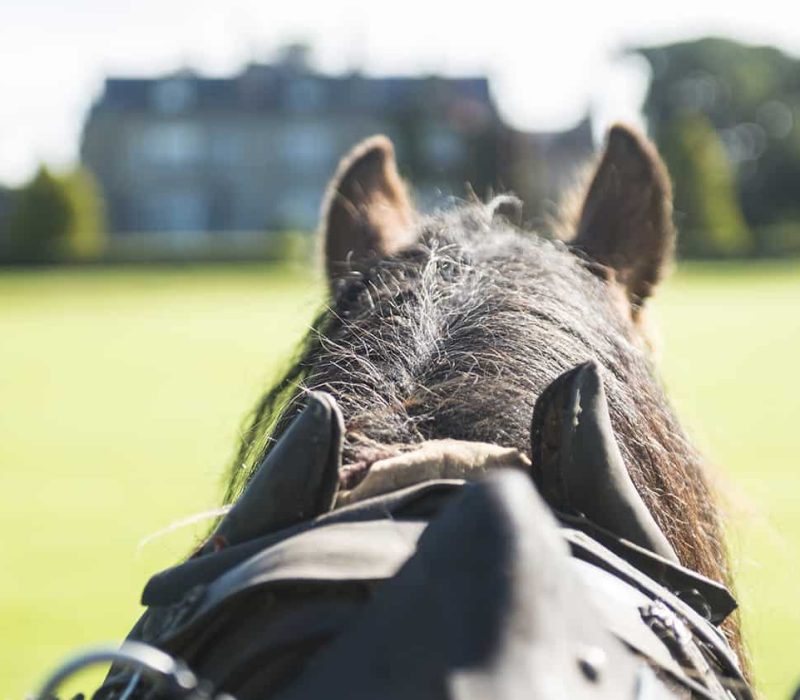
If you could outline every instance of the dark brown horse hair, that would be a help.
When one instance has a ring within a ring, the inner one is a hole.
[[[637,324],[620,312],[607,283],[591,272],[591,264],[563,243],[526,232],[493,214],[496,206],[470,203],[417,220],[417,242],[335,282],[330,303],[317,317],[288,370],[256,405],[229,477],[227,501],[237,498],[256,465],[301,407],[305,390],[327,390],[339,401],[347,424],[346,460],[355,463],[364,458],[364,445],[406,443],[446,437],[495,443],[530,453],[529,428],[534,402],[545,387],[562,372],[592,358],[601,366],[613,424],[628,469],[637,488],[684,565],[708,577],[730,584],[730,573],[719,514],[702,461],[679,424],[655,374],[652,361]],[[725,622],[726,634],[743,659],[737,618]]]

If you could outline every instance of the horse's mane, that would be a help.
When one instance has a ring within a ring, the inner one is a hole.
[[[614,430],[631,480],[683,564],[708,577],[731,584],[719,514],[700,458],[683,432],[655,375],[645,332],[646,303],[669,266],[675,242],[670,179],[653,145],[624,125],[611,128],[606,147],[583,196],[579,215],[554,228],[557,235],[571,228],[570,245],[521,230],[503,218],[510,202],[505,196],[485,204],[470,202],[423,218],[417,215],[397,171],[391,141],[378,136],[361,143],[340,163],[323,206],[323,238],[331,301],[315,321],[287,372],[261,399],[245,432],[229,481],[228,500],[240,493],[272,442],[298,412],[305,390],[326,390],[339,401],[345,420],[345,465],[360,469],[393,445],[445,438],[494,443],[530,454],[530,426],[534,402],[550,382],[576,365],[593,359],[600,368]],[[727,620],[727,629],[744,662],[736,617]]]
[[[464,204],[452,211],[434,215],[422,221],[419,241],[408,249],[345,281],[302,341],[294,363],[259,402],[244,435],[229,481],[228,499],[236,498],[271,441],[297,412],[305,390],[328,390],[342,405],[347,429],[346,459],[359,460],[359,451],[368,443],[407,443],[442,437],[492,442],[529,452],[529,429],[533,403],[544,387],[560,373],[592,357],[602,365],[614,425],[627,466],[638,489],[684,564],[712,578],[728,580],[728,567],[720,527],[699,456],[688,441],[656,379],[648,352],[631,326],[615,310],[602,282],[563,244],[517,230],[484,205]]]

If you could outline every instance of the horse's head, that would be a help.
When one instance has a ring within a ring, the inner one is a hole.
[[[368,466],[398,445],[445,438],[492,443],[530,453],[529,436],[532,409],[544,388],[565,371],[591,358],[599,365],[613,425],[626,467],[637,489],[683,563],[717,580],[727,580],[727,563],[717,516],[698,458],[678,424],[655,376],[643,322],[647,304],[671,261],[675,237],[671,219],[671,189],[666,170],[652,145],[625,127],[612,128],[605,148],[572,219],[561,223],[571,234],[563,240],[547,239],[520,229],[506,217],[514,198],[499,197],[486,204],[466,203],[428,217],[418,214],[397,171],[391,143],[381,136],[365,141],[344,159],[332,182],[323,209],[322,234],[331,301],[306,338],[295,365],[261,401],[238,458],[230,495],[237,493],[269,443],[269,435],[281,431],[296,414],[304,389],[322,389],[335,396],[345,414],[345,462]]]

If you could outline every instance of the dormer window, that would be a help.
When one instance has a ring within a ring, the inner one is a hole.
[[[185,111],[191,107],[195,98],[195,89],[190,79],[182,78],[169,78],[158,82],[153,85],[151,93],[151,100],[153,108],[160,113],[173,114]]]

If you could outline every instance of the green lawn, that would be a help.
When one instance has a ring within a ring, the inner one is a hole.
[[[231,454],[246,409],[281,366],[313,314],[321,287],[297,273],[253,266],[209,268],[51,271],[0,274],[0,553],[0,700],[21,698],[56,660],[76,646],[121,638],[138,613],[137,598],[145,579],[183,554],[203,526],[174,531],[140,547],[140,541],[184,516],[215,506],[219,494],[221,473]],[[795,458],[800,452],[800,382],[793,360],[800,343],[800,265],[691,268],[671,281],[656,310],[663,330],[662,355],[669,389],[697,440],[716,464],[730,504],[733,547],[746,626],[764,696],[783,700],[800,677],[796,638],[800,623],[794,583],[800,537],[800,481]]]

